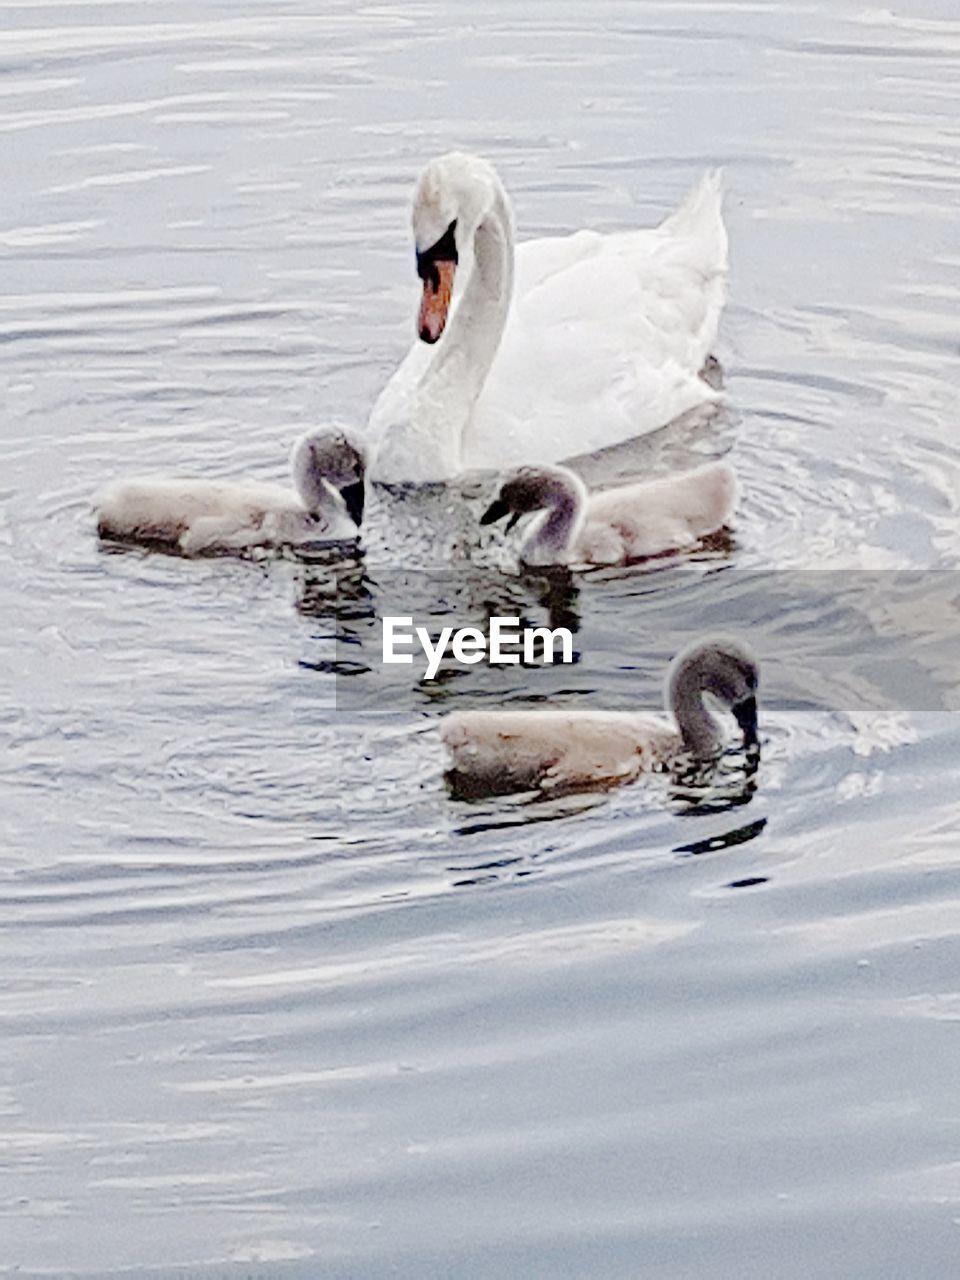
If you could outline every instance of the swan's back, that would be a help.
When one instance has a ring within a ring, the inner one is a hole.
[[[663,720],[651,715],[604,711],[524,710],[474,711],[453,712],[442,721],[441,738],[450,754],[454,773],[472,788],[489,793],[531,790],[557,791],[614,785],[668,760],[680,752],[680,735]]]
[[[720,398],[698,375],[716,341],[727,267],[727,237],[722,217],[720,174],[710,173],[682,205],[657,228],[605,235],[583,230],[567,237],[523,242],[516,248],[516,290],[502,342],[463,438],[464,464],[469,467],[498,467],[533,462],[554,462],[614,445],[661,426],[689,410]],[[546,432],[531,429],[536,421],[550,424]]]

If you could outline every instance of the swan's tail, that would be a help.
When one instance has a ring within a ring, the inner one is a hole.
[[[663,221],[658,229],[665,237],[676,242],[676,249],[691,261],[704,275],[722,278],[728,269],[728,238],[723,219],[723,173],[719,168],[707,172],[679,207]]]
[[[700,181],[689,193],[681,205],[660,224],[660,230],[676,235],[695,234],[711,223],[722,223],[723,171],[717,168],[706,172]]]

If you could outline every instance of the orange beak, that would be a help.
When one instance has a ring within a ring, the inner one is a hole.
[[[456,266],[453,261],[441,260],[432,264],[436,286],[430,278],[423,281],[423,292],[418,321],[418,330],[421,340],[429,344],[437,342],[444,331],[451,299]]]

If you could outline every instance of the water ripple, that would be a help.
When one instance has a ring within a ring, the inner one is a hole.
[[[900,7],[688,0],[471,6],[272,2],[251,13],[173,1],[152,17],[125,0],[0,0],[0,234],[5,466],[0,497],[0,783],[0,1027],[0,1269],[33,1274],[314,1274],[511,1275],[948,1275],[955,1266],[953,1111],[957,994],[947,975],[956,933],[956,567],[960,564],[956,208],[960,23],[941,3]],[[651,223],[673,206],[704,166],[724,164],[734,271],[719,347],[730,407],[586,465],[592,484],[728,456],[744,493],[732,539],[677,561],[565,578],[519,572],[510,547],[476,529],[493,477],[474,477],[461,493],[371,494],[364,556],[200,561],[96,545],[89,499],[111,475],[149,470],[284,480],[290,442],[306,425],[335,419],[363,427],[372,400],[411,340],[415,294],[407,211],[412,177],[427,155],[453,145],[487,151],[506,177],[523,234]],[[654,777],[603,795],[465,801],[447,791],[437,720],[451,708],[504,702],[659,707],[665,667],[682,636],[747,626],[764,662],[759,774],[731,753],[705,788]],[[571,668],[445,670],[435,685],[380,667],[377,618],[389,611],[482,623],[494,610],[573,628],[579,661]]]

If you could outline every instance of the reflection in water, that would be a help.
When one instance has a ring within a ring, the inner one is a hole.
[[[759,785],[762,753],[760,745],[753,743],[744,748],[727,747],[718,759],[705,761],[682,758],[673,765],[671,781],[670,795],[678,813],[703,813],[719,810],[733,809],[750,803]]]
[[[344,555],[343,549],[338,547],[299,557],[299,569],[296,579],[296,607],[301,616],[314,618],[337,617],[362,619],[372,615],[372,601],[371,581],[367,575],[365,558],[362,547],[354,547],[350,555]]]
[[[763,832],[767,824],[767,818],[761,818],[714,836],[684,845],[675,846],[674,852],[695,855],[717,852],[738,846],[754,839]],[[753,883],[757,882],[754,878]]]
[[[727,887],[733,889],[752,888],[769,882],[769,878],[762,876],[755,876],[753,877],[747,877],[729,882]]]
[[[456,794],[455,777],[449,784],[452,797],[470,804],[472,821],[463,823],[456,828],[456,835],[467,836],[576,816],[602,804],[602,796],[583,791],[546,797],[539,793],[517,793],[494,797],[482,794],[476,796]],[[447,771],[444,778],[449,779],[451,771]]]

